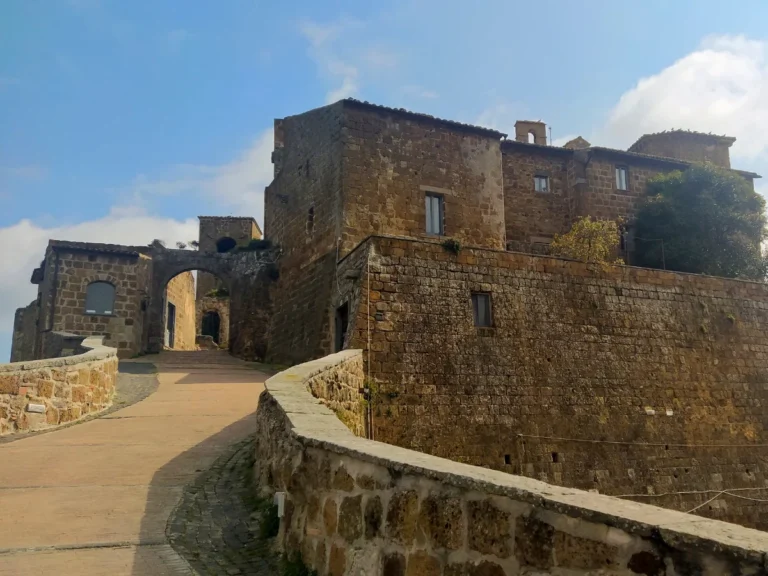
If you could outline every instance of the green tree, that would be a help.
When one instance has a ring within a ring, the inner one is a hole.
[[[561,235],[555,235],[550,247],[550,251],[552,255],[564,257],[587,262],[593,262],[623,264],[622,260],[617,257],[620,240],[619,226],[616,221],[604,220],[592,220],[588,215],[577,220],[568,233]]]
[[[632,264],[660,268],[664,264],[667,269],[725,277],[758,279],[765,278],[766,262],[761,245],[766,236],[765,199],[755,191],[747,180],[732,171],[707,164],[694,166],[683,172],[678,171],[658,176],[648,182],[647,195],[636,216],[635,238]]]

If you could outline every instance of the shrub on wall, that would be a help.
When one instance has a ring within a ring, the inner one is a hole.
[[[590,216],[586,216],[577,220],[568,233],[561,235],[555,235],[550,247],[551,255],[559,256],[587,262],[623,264],[623,260],[616,257],[619,251],[620,237],[619,226],[616,221],[604,220],[592,220]]]

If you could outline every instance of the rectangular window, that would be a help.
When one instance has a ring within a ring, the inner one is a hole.
[[[624,191],[628,190],[627,184],[628,182],[628,171],[626,167],[616,167],[615,171],[616,181],[616,189]]]
[[[549,180],[548,176],[540,175],[536,175],[534,178],[535,191],[540,192],[549,192]]]
[[[471,293],[472,300],[474,321],[474,325],[478,327],[492,327],[491,299],[489,293]]]
[[[443,222],[444,220],[444,199],[442,195],[431,193],[426,193],[425,197],[426,215],[426,230],[427,234],[438,235],[444,235],[444,230]]]

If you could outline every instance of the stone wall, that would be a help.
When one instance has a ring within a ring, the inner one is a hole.
[[[498,135],[456,128],[433,120],[348,102],[345,106],[343,138],[343,222],[341,255],[345,254],[371,234],[381,234],[426,237],[425,192],[430,191],[443,195],[445,236],[456,238],[463,243],[491,248],[504,248],[504,195],[502,187],[501,154]]]
[[[264,491],[284,492],[285,502],[277,543],[290,556],[301,556],[306,566],[324,576],[363,574],[370,576],[510,576],[519,574],[560,575],[615,574],[758,574],[764,572],[768,535],[762,532],[591,493],[551,485],[535,480],[462,464],[357,437],[307,391],[307,382],[334,381],[355,368],[362,379],[362,364],[349,365],[351,359],[360,358],[361,351],[349,350],[284,371],[268,380],[257,410],[255,474]]]
[[[362,354],[341,355],[344,359],[334,366],[333,370],[323,371],[314,376],[306,378],[305,382],[310,393],[333,412],[341,422],[345,425],[357,436],[365,436],[365,411],[367,407],[362,391],[364,387],[363,366]]]
[[[334,277],[337,242],[341,228],[341,181],[342,159],[341,137],[343,106],[335,104],[303,114],[283,119],[276,127],[276,146],[281,142],[285,145],[275,150],[275,179],[265,191],[265,235],[280,248],[279,277],[271,293],[274,308],[271,320],[269,359],[282,363],[292,363],[328,353],[331,341],[329,334],[331,318],[330,300]]]
[[[196,332],[198,335],[202,334],[202,324],[203,316],[208,312],[216,312],[219,316],[219,322],[218,347],[222,349],[229,349],[230,313],[230,299],[227,297],[223,298],[211,297],[205,297],[197,299],[196,306]]]
[[[578,215],[589,215],[596,219],[615,220],[621,217],[627,219],[632,218],[639,207],[640,201],[645,197],[647,181],[658,174],[671,171],[674,167],[651,164],[642,161],[628,163],[626,158],[618,156],[614,158],[602,155],[593,157],[590,161],[586,171],[587,183],[582,196],[578,199]],[[616,166],[626,166],[628,170],[628,191],[617,190],[615,172]]]
[[[710,162],[722,167],[730,168],[729,148],[736,139],[713,135],[696,133],[678,130],[667,132],[645,135],[629,148],[633,152],[679,159],[694,162]]]
[[[141,301],[147,297],[147,284],[140,282],[148,277],[152,259],[142,254],[136,255],[80,252],[76,251],[68,252],[62,249],[51,253],[47,258],[52,264],[50,272],[45,275],[53,278],[54,286],[47,292],[53,304],[47,309],[51,323],[46,329],[53,331],[63,331],[81,335],[103,335],[107,346],[116,348],[120,357],[130,357],[141,352],[144,318]],[[93,281],[104,281],[115,285],[115,297],[114,310],[111,315],[90,315],[85,313],[86,288]]]
[[[196,350],[196,331],[197,327],[195,293],[195,279],[192,272],[187,271],[176,276],[167,283],[165,294],[167,316],[167,303],[175,305],[175,333],[173,349],[178,350]]]
[[[572,191],[568,176],[568,166],[571,156],[571,151],[557,148],[547,148],[502,144],[502,159],[506,234],[507,244],[514,243],[518,250],[522,245],[553,238],[553,234],[561,234],[570,230],[572,209]],[[537,192],[534,188],[534,178],[538,175],[549,176],[550,192]]]
[[[341,294],[360,301],[351,311],[349,348],[370,348],[370,373],[380,392],[376,402],[373,433],[376,439],[459,461],[485,466],[566,486],[625,496],[686,511],[717,497],[696,513],[760,528],[768,528],[765,486],[768,479],[766,456],[768,412],[768,288],[765,284],[627,267],[600,267],[565,260],[486,250],[463,249],[457,257],[436,243],[377,237],[357,249],[372,252],[370,264],[358,263],[358,280],[340,282]],[[470,293],[490,293],[494,325],[488,328],[474,326]]]
[[[77,420],[82,417],[108,408],[112,403],[117,373],[117,350],[102,345],[102,338],[86,338],[81,345],[85,352],[66,357],[7,364],[0,364],[0,435],[12,434],[49,428]],[[71,340],[70,335],[60,335],[62,341]]]
[[[15,314],[14,321],[10,362],[17,362],[35,359],[35,345],[37,333],[37,326],[39,306],[37,300],[35,300],[25,307],[17,309]]]
[[[253,239],[261,238],[261,231],[253,218],[242,217],[200,216],[199,221],[199,252],[217,253],[217,242],[221,239],[226,237],[231,238],[235,241],[237,246],[245,246]],[[199,271],[197,275],[197,299],[204,298],[210,291],[224,286],[223,281],[214,275],[204,271]]]

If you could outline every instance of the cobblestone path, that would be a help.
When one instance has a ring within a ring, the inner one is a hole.
[[[220,456],[211,468],[198,476],[194,482],[186,488],[179,505],[170,518],[166,532],[173,547],[201,575],[278,576],[278,559],[271,553],[269,543],[259,537],[261,509],[254,496],[255,491],[252,485],[254,444],[252,436],[232,447],[230,451]]]
[[[27,436],[0,445],[0,576],[51,574],[59,576],[174,576],[195,574],[193,567],[170,546],[165,532],[172,512],[198,481],[213,483],[213,489],[203,488],[208,506],[200,518],[216,518],[217,525],[200,521],[194,529],[199,553],[214,551],[215,537],[207,538],[206,526],[229,525],[218,520],[220,514],[235,515],[235,503],[226,499],[217,482],[235,483],[234,468],[246,466],[247,450],[241,443],[254,429],[254,414],[266,375],[220,351],[170,352],[146,358],[158,367],[156,376],[147,364],[124,367],[115,408],[95,419],[45,433]],[[220,537],[230,550],[236,548],[243,530],[251,530],[252,524],[236,521]],[[229,567],[208,574],[238,574]],[[237,567],[240,556],[232,556]],[[221,547],[226,561],[229,552]],[[213,480],[219,470],[221,479]]]

